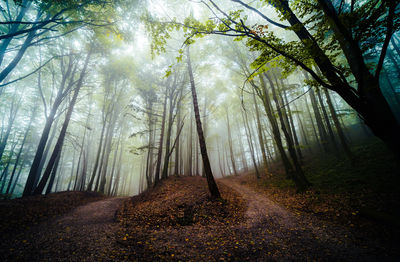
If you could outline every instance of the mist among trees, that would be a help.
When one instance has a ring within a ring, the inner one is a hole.
[[[97,192],[109,197],[132,196],[154,190],[170,178],[204,176],[210,199],[224,199],[219,180],[246,175],[260,185],[285,187],[300,195],[306,192],[320,192],[327,188],[341,192],[354,183],[365,184],[385,176],[390,181],[400,157],[400,14],[399,1],[311,0],[244,1],[240,0],[202,1],[149,0],[145,1],[102,0],[57,1],[43,0],[6,0],[0,2],[0,188],[3,200],[68,191]],[[366,156],[379,159],[383,155],[386,162],[370,161]],[[394,167],[384,174],[380,167]]]

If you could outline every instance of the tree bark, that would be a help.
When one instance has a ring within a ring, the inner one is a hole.
[[[233,170],[235,175],[237,176],[238,174],[235,162],[235,156],[233,150],[233,144],[232,140],[230,124],[228,110],[225,108],[227,124],[228,134],[228,141],[230,154],[230,158]]]
[[[48,163],[45,171],[42,178],[37,187],[32,194],[41,194],[45,186],[53,168],[55,167],[55,163],[61,153],[66,133],[75,104],[80,90],[83,84],[84,79],[91,54],[91,49],[86,57],[85,63],[74,91],[74,93],[67,112],[65,118],[63,125],[61,129],[60,134],[57,141],[52,154]]]
[[[281,124],[281,129],[283,132],[286,139],[287,144],[289,153],[293,162],[294,167],[296,172],[292,173],[291,177],[295,183],[298,190],[301,191],[305,190],[310,184],[306,177],[305,176],[297,157],[297,156],[293,143],[292,139],[286,128],[284,124],[284,121],[282,113],[280,109],[279,103],[273,82],[272,81],[269,77],[270,76],[266,75],[267,79],[269,80],[272,92],[273,98],[274,99],[278,114]]]
[[[35,156],[30,169],[23,193],[23,196],[28,196],[32,194],[35,186],[35,181],[37,181],[37,176],[40,176],[40,163],[42,160],[43,154],[48,138],[55,116],[58,109],[65,95],[64,91],[67,79],[73,75],[72,68],[73,67],[72,63],[72,59],[70,57],[68,64],[66,72],[62,72],[62,78],[61,82],[60,87],[57,92],[57,94],[53,103],[52,108],[46,120],[45,126],[42,132],[40,140],[36,151]],[[61,68],[64,68],[63,64],[63,60],[61,60]]]
[[[163,151],[164,131],[165,128],[166,116],[167,97],[167,86],[164,88],[166,88],[164,100],[163,105],[163,111],[161,127],[159,143],[159,147],[157,156],[157,160],[155,174],[154,186],[156,186],[158,183],[160,179],[160,172],[162,156]]]
[[[191,89],[193,102],[193,106],[195,115],[196,124],[200,147],[205,173],[207,179],[208,187],[212,198],[221,198],[221,196],[216,183],[213,176],[211,167],[208,156],[205,140],[203,135],[203,131],[200,116],[198,103],[197,96],[192,68],[190,59],[189,46],[187,52],[187,61],[190,80]]]

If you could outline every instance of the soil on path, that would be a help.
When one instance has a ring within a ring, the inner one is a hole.
[[[224,200],[213,200],[209,198],[205,179],[200,177],[171,177],[161,182],[159,186],[133,198],[107,198],[81,206],[63,216],[20,230],[14,230],[15,234],[0,238],[0,261],[183,261],[395,261],[395,256],[374,247],[374,239],[363,241],[357,238],[351,228],[321,220],[317,216],[289,210],[271,200],[265,194],[256,192],[246,184],[246,177],[234,177],[218,180],[217,182]]]
[[[2,246],[2,249],[8,248],[7,257],[2,257],[3,261],[102,261],[111,260],[110,255],[115,249],[115,239],[119,224],[115,219],[117,210],[119,209],[126,198],[106,198],[106,199],[90,203],[79,207],[67,214],[55,220],[50,220],[29,228],[25,231],[20,233],[11,241],[7,244],[3,243],[9,247]]]
[[[390,257],[385,257],[386,254],[380,254],[368,247],[358,241],[349,228],[343,227],[339,225],[319,220],[316,216],[295,213],[282,207],[262,194],[257,192],[245,185],[241,178],[231,178],[218,180],[223,184],[235,190],[247,201],[248,207],[246,211],[246,220],[243,231],[253,235],[253,232],[258,232],[256,238],[260,240],[260,236],[265,244],[264,248],[268,246],[272,247],[270,251],[267,251],[268,256],[261,254],[256,259],[288,260],[299,261],[297,260],[338,261],[381,261],[390,260]]]

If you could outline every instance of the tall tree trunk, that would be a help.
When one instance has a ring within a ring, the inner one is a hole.
[[[274,139],[280,155],[287,175],[288,177],[293,172],[293,168],[292,165],[289,160],[284,149],[278,124],[272,109],[271,100],[267,90],[266,85],[264,79],[262,75],[259,75],[261,86],[261,92],[260,92],[263,98],[264,107],[271,126]],[[268,76],[265,73],[264,76]]]
[[[238,134],[239,148],[240,146],[241,157],[243,169],[245,172],[248,171],[248,166],[246,158],[246,154],[245,152],[243,143],[242,138],[240,132]]]
[[[55,116],[58,109],[65,95],[64,91],[67,79],[74,75],[73,68],[72,59],[70,56],[66,71],[62,71],[62,79],[54,101],[51,109],[49,115],[46,120],[45,126],[42,132],[41,136],[35,155],[34,159],[31,166],[25,186],[23,193],[23,196],[28,196],[32,194],[35,187],[36,182],[41,172],[40,165],[48,138]],[[64,68],[63,64],[63,60],[61,60],[61,67]]]
[[[316,99],[314,90],[311,88],[309,92],[310,98],[314,113],[317,126],[319,132],[320,142],[325,152],[329,152],[328,141],[327,137],[327,133],[323,124],[322,118],[318,107],[318,103]]]
[[[325,106],[319,89],[317,89],[316,92],[318,99],[319,103],[320,103],[323,114],[325,120],[332,146],[334,147],[336,154],[338,154],[338,148],[333,131]]]
[[[255,154],[253,145],[251,132],[250,127],[248,121],[247,114],[244,110],[241,110],[241,111],[244,123],[245,123],[245,127],[246,135],[250,151],[251,156],[253,163],[255,171],[256,177],[258,179],[260,178],[260,174],[258,169],[257,162],[255,158]]]
[[[167,85],[166,87],[165,96],[163,104],[163,111],[161,127],[159,143],[159,147],[157,156],[157,160],[155,174],[154,186],[156,186],[158,183],[160,179],[160,172],[162,156],[163,151],[164,131],[165,128],[166,116],[167,97]]]
[[[281,129],[285,136],[288,148],[289,153],[293,162],[294,167],[296,172],[292,173],[292,178],[295,183],[298,190],[302,191],[306,189],[310,184],[306,178],[299,162],[297,156],[292,139],[286,128],[284,124],[284,121],[282,113],[280,109],[279,101],[275,90],[275,87],[272,81],[267,74],[266,76],[270,83],[270,85],[272,92],[273,97],[281,124]]]
[[[323,74],[332,86],[332,90],[336,92],[354,109],[360,114],[365,122],[370,128],[374,135],[378,137],[390,148],[399,160],[400,158],[400,125],[380,88],[379,79],[385,53],[381,54],[379,63],[374,76],[364,61],[363,54],[359,44],[353,37],[348,28],[342,24],[331,1],[325,0],[317,0],[323,12],[343,51],[353,75],[357,82],[357,89],[356,91],[346,82],[342,80],[327,56],[313,39],[311,35],[304,26],[300,22],[291,10],[287,1],[281,0],[282,11],[287,13],[288,21],[292,26],[297,25],[298,29],[294,31],[301,41],[307,44],[312,51],[312,57],[320,69]],[[388,13],[388,22],[393,21],[397,5],[395,1],[388,1],[389,12]],[[393,24],[388,23],[387,34],[384,45],[389,44],[390,37],[394,30]]]
[[[55,179],[59,164],[61,158],[62,152],[59,154],[58,155],[53,168],[51,174],[49,182],[46,189],[45,194],[46,195],[50,193],[53,187],[53,184]]]
[[[177,110],[177,114],[176,133],[177,133],[176,138],[175,160],[174,175],[179,177],[180,173],[180,139],[178,136],[178,131],[181,124],[181,104],[183,88],[181,88],[180,92],[180,96],[178,101]]]
[[[2,174],[1,175],[0,181],[2,182],[0,190],[0,193],[2,193],[4,188],[5,187],[8,174],[8,170],[11,163],[11,160],[15,152],[15,148],[17,144],[17,141],[15,141],[12,145],[10,150],[10,154],[9,158],[10,158],[6,165],[6,166],[3,170]],[[14,137],[15,139],[15,136]]]
[[[15,94],[12,102],[10,107],[10,111],[8,119],[8,123],[7,128],[5,133],[2,137],[2,139],[0,143],[0,160],[1,160],[10,134],[15,120],[17,114],[20,107],[20,99],[18,103],[16,100],[16,94]]]
[[[107,176],[109,160],[112,148],[113,132],[115,127],[116,121],[116,112],[114,112],[112,119],[111,118],[112,123],[110,123],[110,131],[108,137],[106,141],[105,149],[102,160],[103,165],[100,168],[99,173],[100,181],[98,189],[98,191],[104,194],[105,192],[105,185],[107,181]]]
[[[58,128],[58,123],[60,119],[60,117],[57,117],[52,125],[51,131],[44,151],[38,169],[38,173],[36,176],[34,183],[33,188],[36,188],[41,176],[43,168],[45,165],[47,158],[48,155],[52,146],[53,146],[53,141],[55,137],[57,130],[58,132],[57,126]]]
[[[74,172],[75,168],[75,164],[76,160],[75,162],[76,155],[75,151],[73,152],[72,165],[70,175],[69,183],[68,183],[67,187],[67,191],[70,191],[70,189],[72,182]]]
[[[297,122],[298,122],[300,127],[302,140],[304,140],[306,146],[310,153],[312,152],[312,150],[308,139],[307,136],[304,125],[303,126],[303,121],[300,116],[299,113],[299,111],[297,105],[294,103],[295,110],[298,112],[296,112],[296,116]]]
[[[24,134],[24,136],[18,153],[15,162],[11,175],[10,180],[8,186],[6,190],[6,195],[8,195],[10,191],[12,184],[12,182],[14,178],[18,164],[24,148],[24,146],[30,130],[31,128],[32,122],[34,121],[37,110],[37,107],[35,107],[32,112],[28,126]],[[24,164],[24,160],[21,162],[23,162],[22,165]],[[18,179],[17,177],[16,182]]]
[[[104,138],[103,137],[106,125],[106,121],[104,119],[100,136],[100,141],[97,152],[94,166],[93,171],[88,184],[87,189],[89,191],[93,190],[93,186],[94,180],[96,176],[100,158],[100,155],[102,150],[103,142]]]
[[[222,177],[226,176],[225,175],[224,173],[223,166],[224,165],[221,161],[220,145],[220,142],[217,136],[217,147],[218,161],[220,172]]]
[[[341,125],[337,116],[336,111],[333,105],[332,100],[327,89],[325,88],[323,88],[326,98],[327,103],[333,120],[335,126],[343,149],[348,158],[352,160],[354,157],[348,145]]]
[[[190,58],[189,48],[188,46],[187,53],[187,61],[190,80],[191,89],[193,102],[193,106],[195,115],[196,124],[200,147],[205,173],[207,179],[208,187],[212,198],[219,198],[221,197],[216,183],[213,176],[211,167],[208,156],[205,140],[203,135],[203,131],[200,116],[199,110],[196,90],[195,85],[192,69]]]
[[[78,96],[80,90],[83,84],[83,81],[85,76],[91,53],[91,49],[86,57],[85,63],[75,88],[74,93],[72,98],[62,127],[57,141],[42,178],[37,187],[32,194],[41,194],[45,186],[53,168],[55,167],[55,163],[57,159],[61,153],[66,133],[72,113]]]
[[[27,0],[23,0],[20,6],[19,12],[16,18],[15,17],[15,22],[21,22],[24,17],[26,13],[29,9],[33,1]],[[13,39],[15,37],[9,37],[4,39],[3,39],[0,46],[0,65],[2,65],[2,64],[7,48]],[[20,24],[19,23],[15,23],[11,25],[9,30],[6,34],[13,34],[17,31],[20,26]]]
[[[9,193],[9,194],[11,197],[14,193],[16,187],[20,178],[22,171],[29,160],[29,153],[31,149],[31,147],[30,145],[24,153],[23,160],[22,158],[21,164],[16,177],[15,181],[14,181]]]
[[[190,132],[188,144],[188,153],[189,151],[188,158],[188,175],[191,176],[192,176],[192,172],[193,156],[193,120],[193,108],[190,113],[191,114],[190,123],[190,127],[189,132]]]
[[[165,179],[168,177],[168,172],[170,153],[171,140],[173,121],[173,113],[175,105],[173,95],[170,95],[169,100],[169,102],[168,123],[166,137],[165,149],[164,164],[162,172],[162,178]],[[169,91],[172,92],[172,90]]]
[[[265,144],[263,136],[261,123],[257,100],[256,99],[255,93],[253,90],[252,96],[255,108],[257,124],[257,128],[259,141],[260,146],[263,160],[263,164],[265,169],[268,169],[267,157],[266,153]]]
[[[230,158],[233,170],[235,175],[237,176],[238,174],[235,162],[235,157],[233,149],[233,145],[231,133],[230,122],[229,117],[228,110],[225,108],[227,124],[228,134],[228,141],[230,154]]]
[[[299,158],[299,160],[302,164],[303,156],[301,149],[301,148],[294,123],[292,112],[290,105],[290,103],[288,100],[287,93],[285,87],[285,86],[282,80],[280,80],[281,86],[281,90],[280,90],[282,97],[282,102],[284,102],[286,106],[285,107],[287,108],[287,112],[285,112],[286,118],[288,119],[288,123],[291,131],[295,146],[295,148]]]

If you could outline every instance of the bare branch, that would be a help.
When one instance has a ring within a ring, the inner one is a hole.
[[[230,1],[238,3],[240,4],[248,9],[253,11],[254,12],[255,12],[267,21],[272,24],[278,27],[285,29],[287,29],[289,26],[284,25],[276,22],[272,20],[259,11],[253,7],[252,7],[245,3],[239,0],[232,0]]]

